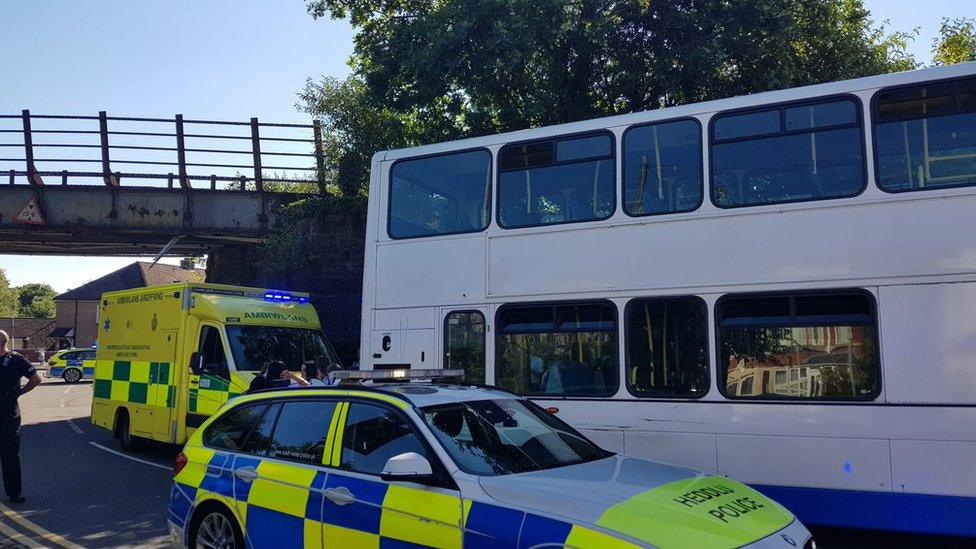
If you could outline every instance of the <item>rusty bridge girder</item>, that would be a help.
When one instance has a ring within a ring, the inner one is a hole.
[[[264,240],[281,207],[309,195],[248,191],[141,187],[0,185],[0,254],[94,255],[135,255],[156,254],[174,237],[180,237],[168,251],[168,255],[193,255],[229,245],[255,244]],[[41,223],[26,223],[17,217],[32,199],[37,206]]]
[[[255,118],[245,121],[186,119],[180,113],[171,118],[119,117],[100,111],[97,116],[34,114],[25,109],[19,114],[0,114],[0,253],[17,254],[124,255],[158,254],[166,244],[168,255],[202,254],[219,247],[256,243],[264,240],[281,206],[312,194],[327,192],[321,122],[309,124],[262,122]]]

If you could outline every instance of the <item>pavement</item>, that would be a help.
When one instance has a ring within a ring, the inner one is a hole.
[[[152,445],[137,454],[125,454],[109,432],[93,426],[89,420],[92,395],[91,383],[67,384],[60,380],[45,379],[41,385],[20,400],[23,418],[21,455],[23,466],[26,503],[14,505],[2,500],[0,507],[0,548],[59,547],[65,549],[112,547],[158,548],[170,546],[165,521],[173,460],[180,449],[164,445]],[[834,529],[813,529],[820,549],[862,549],[940,547],[976,547],[976,540],[897,535]]]

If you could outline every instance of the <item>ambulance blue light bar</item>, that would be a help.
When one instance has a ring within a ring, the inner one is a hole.
[[[288,302],[307,303],[310,298],[303,296],[296,296],[286,292],[270,291],[264,294],[264,300],[274,302]]]

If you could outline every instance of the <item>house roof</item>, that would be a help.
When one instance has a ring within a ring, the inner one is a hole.
[[[2,317],[0,320],[0,330],[6,331],[11,338],[26,338],[38,335],[47,335],[43,332],[53,330],[54,319],[44,318]]]
[[[178,266],[146,262],[135,262],[122,268],[55,297],[54,301],[96,301],[100,299],[102,293],[106,292],[192,281],[203,281],[205,277],[205,271],[201,269],[184,269]]]

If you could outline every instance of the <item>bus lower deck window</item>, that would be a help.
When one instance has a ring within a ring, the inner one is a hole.
[[[617,321],[615,308],[609,302],[586,302],[533,305],[504,306],[500,311],[496,336],[496,382],[503,388],[522,395],[585,396],[604,397],[612,395],[617,391],[618,384]]]
[[[859,291],[839,292],[725,296],[718,304],[719,382],[723,393],[730,398],[772,398],[830,400],[872,400],[880,391],[880,372],[875,312],[870,295]]]
[[[626,307],[626,331],[627,389],[633,396],[666,398],[671,397],[696,398],[704,396],[708,392],[709,378],[708,347],[708,316],[706,302],[696,297],[633,299]]]

